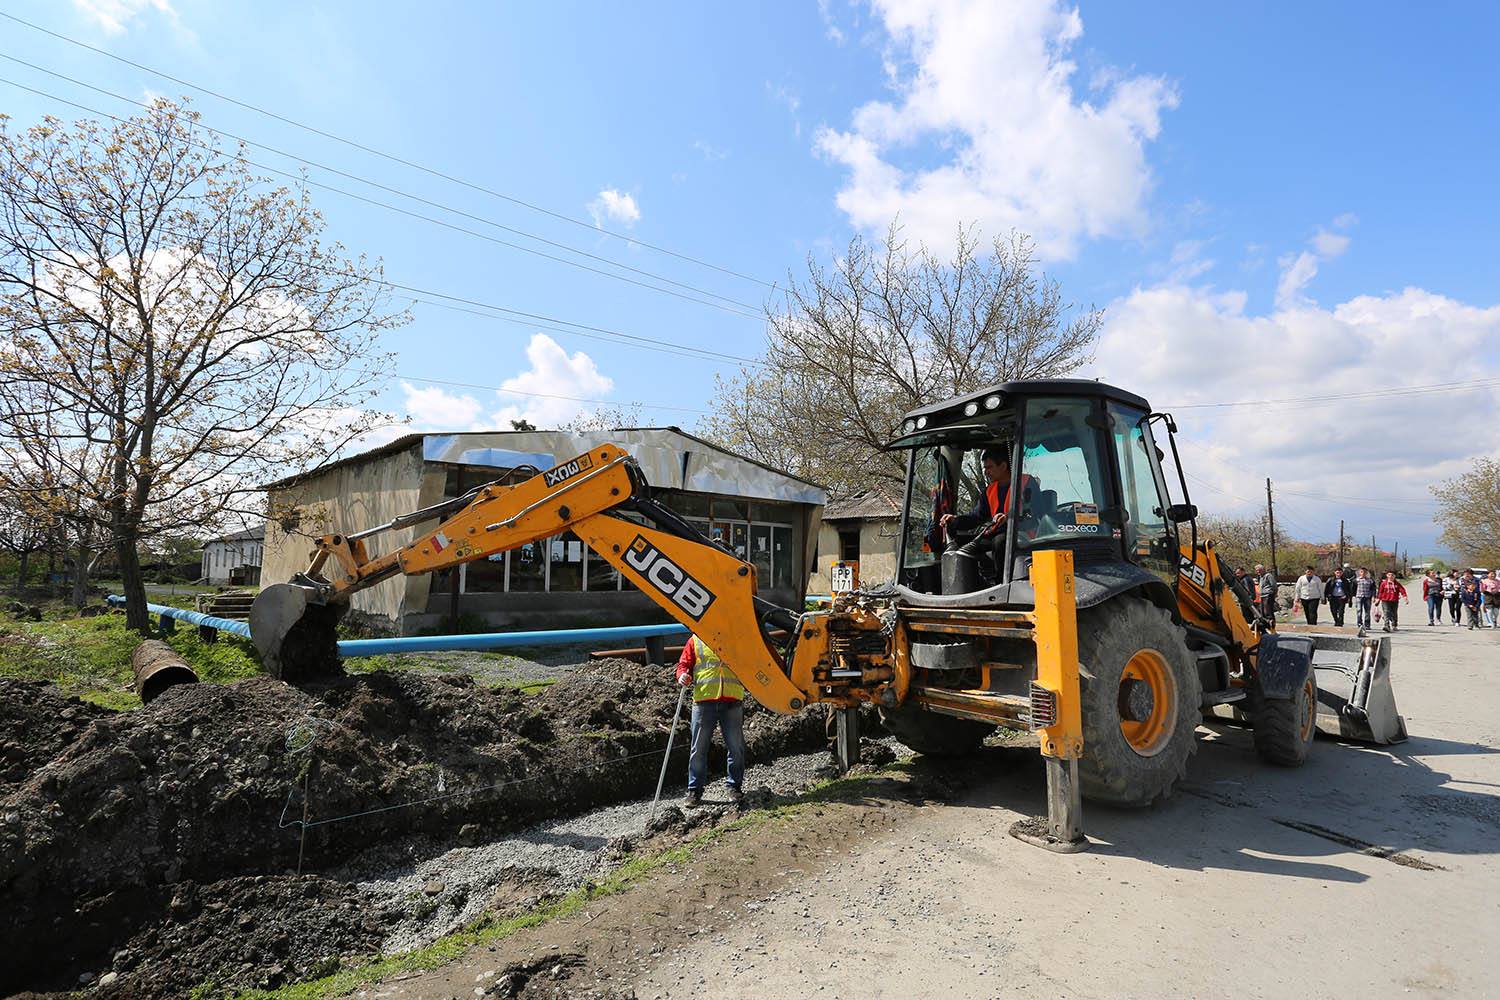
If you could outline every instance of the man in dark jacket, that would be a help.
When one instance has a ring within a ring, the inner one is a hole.
[[[1352,593],[1351,582],[1345,578],[1343,568],[1338,568],[1330,578],[1326,581],[1324,589],[1324,596],[1335,625],[1340,627],[1344,626],[1344,613]]]
[[[979,556],[1003,528],[1011,512],[1009,452],[1006,447],[997,446],[984,449],[982,456],[982,464],[986,486],[974,508],[965,514],[943,514],[938,523],[945,529],[969,530],[979,528],[979,533],[959,549],[960,553],[971,558]],[[1022,474],[1021,479],[1021,492],[1024,497],[1035,488],[1032,477]]]

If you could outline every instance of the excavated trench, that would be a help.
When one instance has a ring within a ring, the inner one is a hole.
[[[93,989],[99,996],[175,996],[210,980],[225,992],[277,985],[333,971],[340,958],[377,952],[437,904],[418,888],[403,897],[386,890],[380,906],[359,883],[389,869],[394,857],[412,865],[544,823],[651,795],[678,693],[669,671],[619,660],[580,664],[539,695],[477,685],[465,674],[370,673],[297,689],[264,676],[226,686],[192,685],[172,688],[143,709],[121,714],[69,699],[44,684],[0,680],[0,936],[9,946],[0,970],[0,992]],[[752,764],[823,748],[825,720],[818,711],[782,716],[747,704],[746,737]],[[686,767],[683,727],[674,750],[673,773]]]

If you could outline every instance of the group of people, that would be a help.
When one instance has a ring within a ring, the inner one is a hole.
[[[1401,601],[1409,604],[1408,594],[1393,571],[1387,571],[1379,581],[1364,567],[1357,568],[1353,577],[1347,577],[1343,568],[1335,569],[1333,575],[1326,580],[1319,577],[1314,566],[1309,565],[1294,586],[1294,612],[1299,606],[1308,625],[1317,625],[1320,605],[1326,603],[1335,626],[1344,626],[1346,609],[1352,604],[1355,608],[1357,628],[1370,629],[1376,621],[1383,620],[1383,631],[1397,631]]]
[[[1454,626],[1466,623],[1468,628],[1500,628],[1500,573],[1492,569],[1481,578],[1476,576],[1472,570],[1450,570],[1446,576],[1435,570],[1430,570],[1423,578],[1423,595],[1427,606],[1430,626],[1443,624],[1445,607]]]

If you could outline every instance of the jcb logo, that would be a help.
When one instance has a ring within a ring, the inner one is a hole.
[[[1207,576],[1205,570],[1187,557],[1183,555],[1180,559],[1180,572],[1199,587],[1205,587],[1207,583]]]
[[[544,482],[547,487],[551,488],[592,467],[592,459],[586,454],[576,459],[565,463],[547,471],[544,475]]]
[[[717,597],[642,536],[637,535],[625,554],[625,561],[657,589],[696,621],[700,620]]]

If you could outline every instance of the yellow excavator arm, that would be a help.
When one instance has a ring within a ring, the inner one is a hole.
[[[777,624],[795,631],[799,623],[789,611],[757,606],[755,567],[708,541],[670,511],[650,500],[644,479],[628,453],[616,445],[602,445],[511,487],[489,484],[459,499],[360,533],[320,537],[309,569],[291,583],[267,587],[252,609],[252,636],[269,668],[281,677],[312,671],[308,658],[327,655],[340,608],[354,593],[393,576],[428,573],[491,556],[570,531],[720,655],[761,704],[781,712],[797,711],[810,700],[814,666],[826,651],[826,629],[809,629],[797,637],[794,663],[789,666],[758,625],[767,612],[781,611]],[[371,559],[364,540],[377,532],[442,515],[457,506],[457,513],[400,549]],[[645,514],[654,527],[610,513],[625,508]]]

